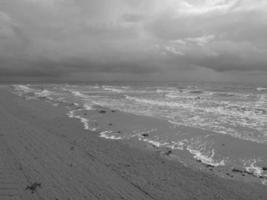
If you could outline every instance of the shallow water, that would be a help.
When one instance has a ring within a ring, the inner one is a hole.
[[[45,85],[15,85],[14,90],[17,94],[31,98],[42,98],[51,102],[55,105],[61,103],[71,103],[77,107],[68,113],[69,117],[80,119],[83,124],[85,129],[95,131],[99,129],[99,117],[93,117],[92,113],[84,116],[85,111],[91,112],[102,107],[142,116],[149,116],[160,119],[164,122],[156,126],[147,122],[144,125],[140,120],[140,127],[132,127],[128,124],[127,134],[120,134],[108,127],[102,127],[100,136],[109,139],[128,139],[134,137],[157,146],[161,146],[179,150],[185,150],[191,153],[194,157],[202,162],[215,167],[222,166],[229,166],[243,169],[261,178],[267,177],[267,127],[267,89],[263,87],[219,84],[207,84],[199,85],[188,83],[181,83],[157,86],[155,85],[143,84],[135,85],[128,83],[117,85]],[[149,137],[143,137],[144,134],[149,135]]]

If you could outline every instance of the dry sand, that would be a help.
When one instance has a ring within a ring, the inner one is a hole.
[[[67,118],[65,107],[54,107],[47,103],[39,100],[31,100],[27,101],[10,93],[6,89],[0,88],[0,200],[13,199],[29,200],[33,199],[56,200],[77,200],[112,199],[117,200],[121,199],[130,200],[154,199],[161,200],[167,199],[172,200],[195,199],[202,200],[214,200],[218,199],[233,200],[248,200],[267,199],[267,187],[259,184],[247,183],[224,179],[185,167],[178,162],[167,159],[158,152],[145,150],[121,141],[107,140],[99,137],[98,134],[83,130],[79,121]]]

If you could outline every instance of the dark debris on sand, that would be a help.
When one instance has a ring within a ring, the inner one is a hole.
[[[104,114],[108,111],[104,110],[99,110],[98,112],[101,114]]]
[[[41,187],[41,183],[37,182],[36,182],[32,183],[32,184],[27,186],[25,189],[26,190],[30,190],[32,194],[33,193],[36,192],[37,188],[40,188]]]
[[[141,135],[144,137],[148,137],[149,135],[150,134],[145,133]]]
[[[172,154],[172,150],[167,150],[169,151],[165,152],[166,153],[164,154],[168,156]]]
[[[233,167],[232,172],[239,173],[243,176],[247,175],[245,174],[250,175],[254,177],[257,177],[261,179],[264,179],[266,177],[262,176],[257,176],[251,172],[244,170],[242,170],[234,168]],[[264,170],[264,168],[261,169]]]

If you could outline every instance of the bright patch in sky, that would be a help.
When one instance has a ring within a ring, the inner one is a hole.
[[[202,1],[201,3],[198,1],[195,2],[179,1],[178,6],[177,12],[180,14],[195,15],[205,14],[211,12],[224,12],[228,11],[236,4],[237,0],[230,1],[220,0],[205,0],[207,1]]]

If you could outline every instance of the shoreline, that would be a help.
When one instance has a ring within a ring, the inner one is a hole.
[[[57,107],[62,107],[67,110],[65,112],[68,117],[79,120],[85,131],[92,131],[100,137],[110,140],[121,140],[131,145],[133,144],[139,147],[144,147],[159,152],[163,156],[177,161],[195,170],[201,170],[207,173],[217,175],[223,178],[234,179],[247,182],[256,182],[264,184],[267,184],[267,179],[264,175],[267,168],[265,167],[260,168],[260,167],[254,165],[256,161],[247,166],[231,165],[225,165],[225,160],[217,161],[213,159],[214,155],[214,150],[212,150],[211,155],[205,155],[201,152],[193,149],[185,145],[184,141],[177,142],[171,141],[171,143],[161,142],[154,138],[153,137],[153,132],[162,132],[163,136],[166,133],[174,131],[182,135],[185,133],[189,135],[203,135],[203,130],[191,127],[181,126],[177,126],[174,124],[175,129],[169,127],[174,123],[165,120],[148,116],[138,115],[109,108],[96,105],[90,107],[76,103],[64,101],[58,101],[45,95],[47,91],[45,90],[36,96],[34,95],[27,96],[21,95],[28,100],[38,100],[45,101]],[[220,145],[224,147],[229,145],[231,143],[230,147],[235,146],[241,142],[243,143],[242,147],[258,145],[251,141],[241,140],[238,138],[233,138],[230,136],[221,136],[220,134],[215,137],[221,137]],[[265,148],[264,144],[258,144],[263,148],[257,147],[259,156],[261,152],[265,152]],[[77,92],[79,96],[81,96],[81,94]]]
[[[265,185],[256,184],[224,179],[204,172],[191,169],[153,149],[150,151],[144,148],[138,148],[138,144],[123,141],[107,140],[101,137],[96,133],[84,130],[78,120],[69,119],[66,115],[66,109],[62,106],[54,107],[49,103],[38,100],[31,100],[27,101],[1,88],[0,106],[1,118],[1,140],[12,153],[12,159],[5,155],[8,160],[16,160],[15,171],[23,177],[17,186],[22,197],[26,195],[25,199],[67,199],[174,199],[265,199],[267,194]],[[33,194],[28,190],[24,189],[32,183],[40,183],[41,187],[36,186]]]
[[[267,179],[259,174],[255,174],[249,170],[235,166],[225,166],[224,162],[216,163],[210,157],[206,157],[198,152],[184,147],[183,145],[179,146],[176,144],[163,144],[154,140],[151,133],[157,129],[140,129],[140,131],[133,134],[130,130],[132,127],[129,128],[130,124],[124,121],[128,121],[136,127],[143,127],[142,125],[147,123],[155,125],[162,124],[162,126],[166,126],[166,121],[152,117],[142,116],[132,114],[110,109],[109,108],[101,107],[87,110],[81,109],[77,105],[77,110],[69,109],[67,116],[78,120],[83,125],[84,129],[92,131],[100,137],[109,140],[118,140],[133,146],[147,150],[151,150],[157,152],[166,159],[170,159],[181,163],[185,166],[189,167],[194,170],[200,170],[203,172],[221,177],[227,179],[233,179],[245,182],[253,182],[265,184],[267,183]],[[100,117],[96,120],[101,128],[90,128],[90,120],[79,115],[75,115],[74,111],[81,111],[85,116],[98,115],[100,112]],[[202,131],[192,128],[184,127],[183,130],[190,131]],[[116,121],[122,121],[122,125],[113,127],[116,123]],[[116,112],[117,116],[112,116]],[[103,128],[107,123],[109,125]],[[123,137],[122,134],[126,134],[127,135]],[[125,126],[129,127],[125,130]],[[107,118],[103,115],[108,115]],[[106,127],[110,130],[105,130]],[[140,118],[139,121],[135,119]],[[109,115],[108,114],[108,113],[114,113]],[[249,140],[244,142],[250,142]]]

